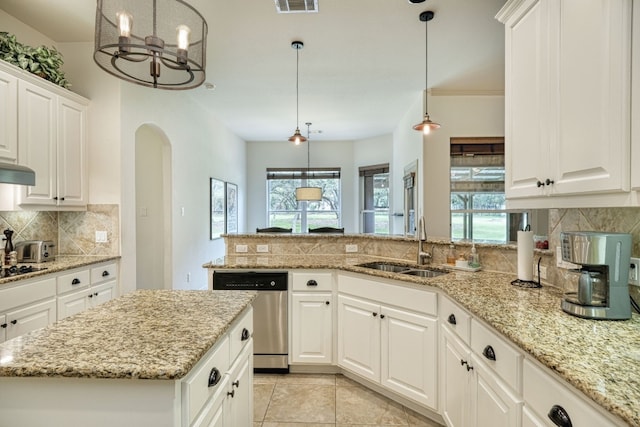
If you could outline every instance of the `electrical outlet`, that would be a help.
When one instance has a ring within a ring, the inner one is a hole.
[[[631,261],[629,275],[629,282],[628,280],[629,285],[640,286],[640,259],[638,258],[633,258],[632,256]]]
[[[107,231],[96,231],[95,234],[95,242],[98,243],[104,243],[108,242],[108,240]]]
[[[540,279],[545,280],[543,279],[547,279],[547,267],[545,266],[540,266]]]
[[[187,273],[186,276],[186,282],[189,283],[191,278],[191,274],[189,273]]]
[[[241,245],[237,244],[239,245],[235,245],[235,252],[238,253],[247,253],[248,251],[248,245]]]
[[[265,244],[261,244],[263,245],[257,245],[256,248],[256,252],[261,253],[265,253],[269,252],[269,245]]]
[[[358,245],[356,244],[349,244],[345,245],[345,251],[348,253],[353,253],[358,252]]]

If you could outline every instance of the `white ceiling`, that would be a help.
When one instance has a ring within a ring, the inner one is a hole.
[[[425,86],[425,24],[419,20],[419,14],[426,10],[435,11],[435,18],[428,23],[429,39],[429,88],[439,92],[501,93],[504,88],[504,28],[494,17],[505,0],[428,0],[420,4],[412,4],[405,0],[319,0],[319,14],[277,14],[274,0],[186,0],[202,13],[208,23],[207,81],[216,85],[215,90],[195,89],[193,93],[221,121],[245,141],[284,140],[292,134],[296,125],[295,95],[296,51],[290,47],[293,40],[302,40],[305,46],[300,52],[300,129],[306,134],[305,122],[312,122],[311,130],[323,132],[313,136],[314,140],[343,140],[367,138],[392,132],[399,121],[420,96]],[[57,42],[93,41],[95,2],[90,0],[1,0],[0,8]],[[437,122],[438,112],[430,107],[431,118]]]

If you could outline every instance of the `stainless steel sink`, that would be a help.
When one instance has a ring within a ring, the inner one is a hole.
[[[381,271],[390,272],[401,273],[410,270],[410,267],[383,262],[370,262],[372,263],[358,264],[359,267],[369,268]]]
[[[428,269],[412,269],[400,272],[403,274],[421,277],[426,278],[437,277],[448,273],[448,271]]]

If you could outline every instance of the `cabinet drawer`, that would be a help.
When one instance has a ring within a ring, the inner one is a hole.
[[[91,268],[90,274],[91,284],[95,285],[102,282],[110,280],[115,280],[117,277],[117,265],[115,262]]]
[[[439,317],[443,325],[445,325],[461,339],[465,344],[470,345],[471,317],[467,312],[454,303],[448,298],[444,296],[441,296],[440,303]]]
[[[579,396],[579,392],[574,390],[567,384],[562,383],[530,361],[525,359],[523,373],[523,391],[525,406],[534,412],[547,426],[554,427],[553,422],[549,419],[548,414],[556,405],[562,408],[568,415],[573,426],[596,426],[603,427],[607,426],[624,425],[620,423],[615,423],[602,414],[595,408],[596,404],[588,402]]]
[[[57,290],[58,294],[66,293],[73,290],[73,291],[87,287],[90,283],[90,273],[88,269],[83,270],[77,270],[73,272],[58,276],[56,280],[57,280]]]
[[[252,308],[246,313],[240,319],[232,328],[230,332],[230,360],[232,364],[243,348],[249,341],[253,333],[253,310]]]
[[[495,333],[474,319],[471,321],[471,350],[479,356],[487,366],[495,372],[514,390],[520,394],[521,388],[521,378],[520,374],[523,357],[521,353],[516,350],[508,344]]]
[[[185,409],[185,415],[188,415],[188,421],[182,425],[190,425],[207,401],[223,387],[225,383],[224,379],[230,363],[229,358],[229,340],[226,336],[214,349],[210,350],[209,356],[205,356],[189,374],[187,378],[182,381],[182,404]]]
[[[56,296],[56,281],[55,276],[51,278],[23,283],[10,288],[0,290],[0,312],[11,309],[43,299]]]
[[[292,289],[295,291],[332,291],[333,287],[333,274],[329,272],[319,272],[310,271],[306,272],[292,272]]]

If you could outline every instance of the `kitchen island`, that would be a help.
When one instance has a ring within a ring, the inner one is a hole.
[[[472,273],[456,271],[434,278],[426,278],[366,268],[358,265],[375,261],[398,262],[381,257],[356,254],[336,255],[241,255],[225,257],[224,264],[209,263],[202,266],[211,269],[273,269],[295,271],[335,271],[338,277],[355,275],[388,280],[395,285],[440,292],[439,305],[445,297],[454,301],[480,321],[494,329],[519,349],[527,360],[531,360],[553,372],[560,379],[582,393],[596,406],[616,416],[618,425],[640,426],[640,352],[640,316],[634,313],[632,319],[625,321],[587,320],[568,315],[561,310],[562,290],[551,286],[536,289],[520,288],[509,284],[516,278],[514,274],[486,271]],[[447,323],[445,318],[440,318],[440,323]]]
[[[239,326],[251,325],[251,305],[255,292],[243,292],[140,290],[113,300],[98,307],[67,318],[47,327],[6,342],[0,345],[0,393],[7,398],[0,399],[0,426],[73,425],[102,426],[175,426],[190,425],[207,401],[210,392],[227,384],[222,379],[234,359],[251,347],[251,337],[239,346],[234,346],[234,337],[228,338]],[[209,361],[217,370],[212,387],[206,387],[210,372],[202,370]],[[205,379],[202,391],[198,381],[204,373]],[[230,354],[230,348],[237,348],[236,354]]]

